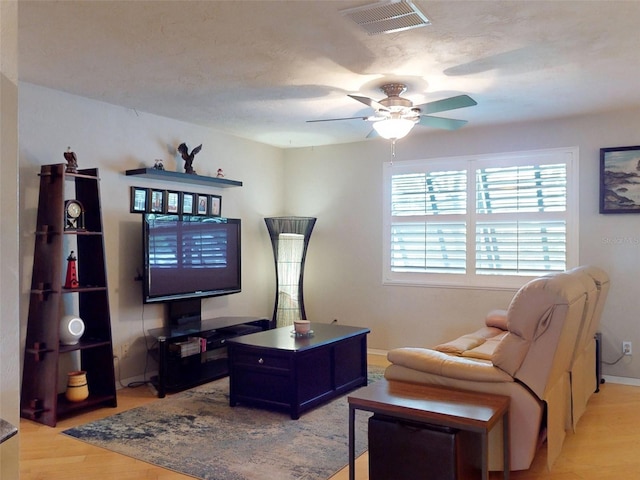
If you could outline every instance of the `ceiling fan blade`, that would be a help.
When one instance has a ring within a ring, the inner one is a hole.
[[[309,120],[305,121],[308,123],[323,122],[336,121],[347,120],[351,120],[355,119],[366,120],[370,118],[367,116],[365,117],[351,117],[339,118],[325,119]]]
[[[429,114],[477,105],[477,102],[467,95],[460,95],[458,96],[452,97],[445,99],[427,103],[414,107],[420,109],[422,114]]]
[[[455,130],[465,125],[469,121],[465,120],[459,120],[439,117],[427,116],[421,116],[418,123],[423,126],[425,126],[442,129],[449,130]]]
[[[359,96],[353,95],[348,95],[349,97],[367,105],[376,110],[387,110],[389,109],[380,103],[370,98],[366,97]]]

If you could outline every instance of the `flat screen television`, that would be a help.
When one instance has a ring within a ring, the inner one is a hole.
[[[160,214],[144,214],[143,219],[143,250],[144,254],[143,299],[145,303],[166,302],[233,294],[241,291],[241,220],[215,217],[166,215]]]

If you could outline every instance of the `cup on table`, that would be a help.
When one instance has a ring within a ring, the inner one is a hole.
[[[294,320],[294,326],[296,334],[308,334],[310,331],[310,321],[306,320]]]

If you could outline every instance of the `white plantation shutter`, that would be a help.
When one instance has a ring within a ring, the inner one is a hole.
[[[577,253],[577,209],[574,204],[577,197],[576,149],[560,149],[510,154],[402,163],[387,166],[385,172],[385,283],[443,283],[469,285],[486,283],[489,276],[537,276],[554,271],[562,271],[573,266]]]
[[[393,271],[404,272],[465,273],[466,267],[466,246],[467,174],[466,170],[456,170],[394,175],[392,179],[392,191],[391,208],[393,220],[391,230],[391,267]]]
[[[554,271],[566,270],[567,164],[560,163],[547,165],[543,164],[477,169],[476,174],[476,274],[538,275]]]

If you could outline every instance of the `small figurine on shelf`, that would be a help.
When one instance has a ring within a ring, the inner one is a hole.
[[[164,167],[163,162],[161,159],[157,159],[156,158],[155,163],[153,168],[157,170],[164,170]]]
[[[65,173],[77,173],[77,167],[78,167],[76,154],[72,151],[69,146],[67,151],[63,153],[63,155],[67,162]]]
[[[222,169],[220,168],[218,168],[216,176],[218,178],[224,178],[224,174]]]
[[[196,174],[196,171],[194,170],[192,165],[196,154],[199,153],[202,147],[202,144],[192,150],[189,154],[187,144],[183,143],[178,146],[177,151],[181,154],[182,158],[185,162],[184,167],[185,173],[190,174]]]
[[[67,259],[68,264],[67,265],[66,279],[65,281],[64,288],[69,289],[73,289],[78,287],[79,283],[77,275],[77,259],[74,255],[74,251],[71,251],[69,256]]]

